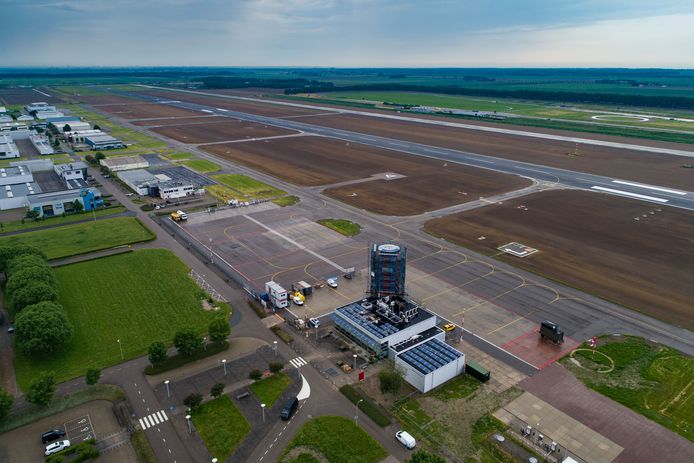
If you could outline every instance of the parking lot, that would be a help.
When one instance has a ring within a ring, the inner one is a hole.
[[[66,437],[71,443],[73,445],[96,438],[96,435],[89,415],[85,415],[78,418],[72,419],[64,423],[63,428],[66,433]]]

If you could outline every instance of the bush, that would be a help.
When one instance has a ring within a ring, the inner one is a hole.
[[[379,381],[379,385],[381,393],[386,394],[386,393],[395,394],[399,391],[402,386],[403,382],[403,377],[400,372],[393,368],[387,368],[380,371],[378,375]]]
[[[217,398],[223,394],[225,386],[223,383],[217,383],[211,387],[211,393],[212,397]]]
[[[58,298],[58,293],[55,287],[40,281],[30,282],[8,294],[9,304],[10,308],[16,313],[28,306],[34,305],[43,302],[57,302]]]
[[[263,307],[252,301],[248,301],[248,304],[258,317],[262,319],[267,317],[268,315],[264,309]]]
[[[151,203],[147,203],[140,206],[140,209],[143,211],[147,211],[145,212],[151,211],[155,209],[155,205]]]
[[[276,373],[280,372],[284,368],[284,364],[280,362],[272,362],[270,363],[269,364],[269,369],[273,374]]]
[[[85,380],[86,384],[91,386],[96,384],[100,378],[101,372],[101,370],[96,368],[89,368],[86,372],[85,376]]]
[[[39,378],[32,383],[26,395],[26,400],[31,403],[44,406],[48,405],[53,398],[55,391],[55,380],[52,373],[43,373]]]
[[[210,322],[208,330],[211,342],[220,342],[225,340],[230,334],[231,330],[229,322],[223,317],[219,317],[214,319]]]
[[[155,366],[163,363],[168,357],[167,350],[166,346],[161,342],[155,342],[150,345],[148,350],[149,358],[150,363]]]
[[[62,307],[54,302],[42,302],[26,307],[15,319],[15,343],[26,354],[32,356],[40,356],[52,354],[60,351],[67,347],[73,335],[73,330]]]
[[[1,388],[0,389],[0,420],[6,417],[9,413],[11,409],[14,402],[14,396],[8,393]]]
[[[249,373],[249,378],[255,381],[259,380],[262,376],[262,372],[256,368]]]
[[[191,413],[195,411],[199,406],[202,402],[203,398],[201,394],[197,393],[191,393],[185,398],[183,402],[191,411]]]
[[[80,443],[76,445],[72,445],[66,449],[65,449],[46,458],[45,463],[61,463],[65,461],[65,457],[75,455],[75,457],[69,459],[70,463],[79,463],[87,460],[96,458],[100,455],[100,451],[95,445],[95,440],[91,438],[91,440]]]
[[[151,365],[146,367],[144,371],[146,375],[156,375],[179,367],[188,363],[215,355],[226,350],[229,346],[228,342],[225,341],[220,343],[210,343],[205,350],[201,350],[190,356],[184,356],[179,354],[169,357],[164,361],[157,365]]]

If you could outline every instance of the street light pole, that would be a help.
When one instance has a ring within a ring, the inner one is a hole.
[[[210,262],[213,263],[214,263],[213,257],[212,242],[213,241],[212,238],[209,238],[210,247],[209,245],[210,253]]]
[[[192,433],[191,424],[191,415],[186,415],[185,418],[187,420],[188,430],[189,433]]]
[[[356,370],[356,364],[357,358],[357,354],[353,354],[353,369]]]
[[[167,393],[167,397],[170,397],[170,388],[169,386],[170,380],[165,380],[164,383],[166,386]]]
[[[224,371],[224,375],[226,378],[227,374],[226,364],[227,360],[226,359],[222,359],[223,369]]]
[[[315,329],[316,341],[318,341],[318,326],[315,326]]]
[[[124,356],[120,339],[118,337],[117,342],[119,346],[121,357],[122,360],[124,360]]]
[[[275,357],[277,357],[277,355],[278,341],[274,340],[276,341],[273,341],[273,348]]]
[[[265,424],[265,410],[266,404],[264,403],[261,404],[262,414],[263,421]]]

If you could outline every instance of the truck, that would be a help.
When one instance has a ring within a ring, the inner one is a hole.
[[[541,322],[540,331],[540,335],[542,339],[547,339],[551,341],[556,344],[560,344],[564,342],[564,333],[560,326],[550,321],[546,320]]]
[[[170,214],[171,219],[175,222],[186,221],[187,219],[187,215],[184,211],[180,210],[177,211]]]

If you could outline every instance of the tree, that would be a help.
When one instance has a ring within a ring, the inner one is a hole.
[[[26,219],[35,220],[39,218],[40,214],[40,212],[34,209],[27,210],[25,217]]]
[[[259,380],[262,376],[262,372],[256,368],[249,373],[249,378],[255,381]]]
[[[212,320],[209,325],[208,330],[211,342],[222,342],[229,336],[231,331],[230,326],[227,320],[223,317],[219,317]]]
[[[437,455],[428,452],[420,449],[413,453],[411,457],[405,463],[445,463],[447,461]]]
[[[196,333],[193,329],[184,329],[176,332],[174,339],[174,344],[180,354],[186,356],[190,356],[202,349],[203,345],[202,337]]]
[[[269,364],[269,369],[273,374],[276,373],[280,372],[284,368],[284,364],[280,362],[272,362],[270,363]]]
[[[93,165],[97,163],[97,160],[92,155],[88,154],[85,157],[85,161],[91,165]]]
[[[37,282],[42,282],[54,287],[58,286],[54,274],[51,268],[47,266],[43,266],[41,267],[32,267],[24,268],[15,272],[9,276],[5,289],[8,294],[11,294],[18,289],[30,283]]]
[[[96,368],[89,368],[86,372],[85,377],[85,381],[87,385],[94,385],[99,381],[101,373],[101,370]]]
[[[55,303],[46,301],[26,307],[23,311],[18,314],[15,320],[15,343],[26,354],[32,356],[43,356],[63,350],[70,342],[73,332],[72,328],[62,307]]]
[[[9,261],[6,268],[6,273],[10,275],[26,268],[40,268],[51,269],[45,258],[39,255],[29,254],[18,256]]]
[[[48,405],[53,398],[55,391],[55,380],[53,374],[44,372],[40,377],[31,384],[29,391],[26,395],[26,400],[31,403],[44,406]]]
[[[70,132],[72,130],[70,125],[69,124],[65,124],[63,127],[63,132]]]
[[[399,391],[402,386],[403,382],[403,378],[402,373],[398,370],[394,368],[385,368],[379,372],[378,376],[380,384],[380,391],[384,394],[388,393],[395,394]]]
[[[55,148],[61,147],[60,146],[60,142],[58,138],[55,138],[54,142],[53,144]]]
[[[11,260],[20,256],[31,254],[40,256],[46,259],[45,254],[40,249],[35,246],[22,244],[14,244],[10,245],[0,246],[0,271],[5,271]]]
[[[95,155],[95,159],[98,161],[104,160],[106,156],[101,152],[97,152]]]
[[[184,399],[183,403],[193,412],[199,407],[202,402],[203,398],[201,394],[197,393],[191,393]]]
[[[14,401],[14,397],[10,394],[0,388],[0,420],[1,420],[8,415],[10,411]]]
[[[93,127],[93,130],[101,130],[100,126],[97,124],[96,123]]]
[[[148,352],[151,365],[158,365],[164,362],[168,357],[166,346],[161,342],[155,342],[150,345]]]
[[[11,292],[8,297],[10,307],[17,313],[26,307],[35,304],[46,301],[53,302],[57,302],[58,297],[58,293],[55,287],[41,281],[33,281]]]
[[[80,201],[76,199],[72,203],[73,210],[76,212],[82,212],[84,208],[84,205]]]
[[[217,383],[212,386],[211,390],[211,394],[214,398],[218,398],[219,397],[223,394],[225,386],[223,383]]]

